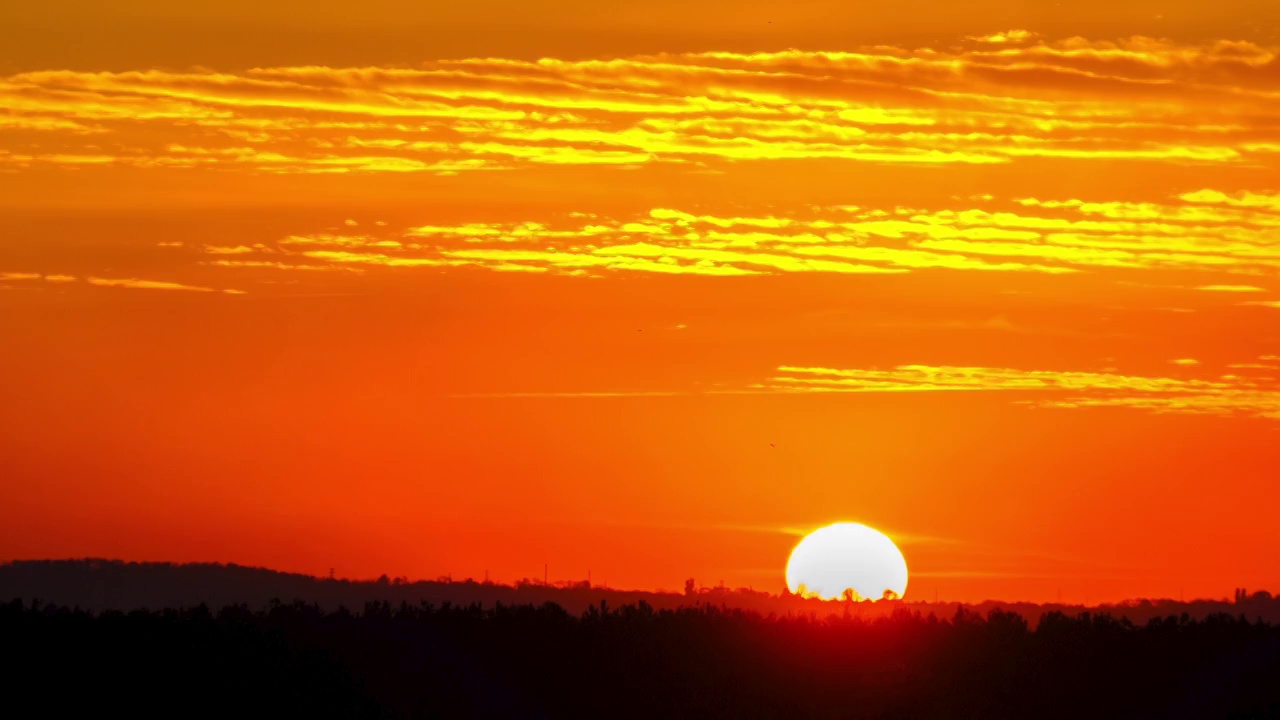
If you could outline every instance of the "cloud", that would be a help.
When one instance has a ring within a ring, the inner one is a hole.
[[[1102,390],[1149,392],[1201,392],[1231,388],[1228,384],[1211,380],[1163,378],[1080,371],[1023,370],[1007,368],[913,365],[903,365],[887,370],[783,366],[778,368],[779,375],[769,379],[766,386],[779,389],[790,387],[855,392],[1009,391]]]
[[[105,278],[93,276],[83,277],[83,282],[96,287],[159,290],[171,290],[239,295],[246,294],[244,290],[233,289],[220,289],[190,285],[178,282],[149,280],[134,278]],[[41,281],[45,283],[62,284],[77,282],[80,278],[67,274],[45,274],[30,272],[0,272],[0,280],[21,281]]]
[[[1266,292],[1265,288],[1249,285],[1206,285],[1194,288],[1201,291],[1232,293],[1251,293]]]
[[[799,538],[807,535],[817,529],[838,520],[832,520],[802,524],[771,525],[767,524],[722,524],[714,526],[716,530],[731,532],[775,534],[780,534]],[[913,546],[960,545],[962,541],[955,539],[922,534],[900,532],[883,528],[879,529],[891,537],[896,544],[902,546]],[[838,522],[849,522],[850,518],[842,518]]]
[[[871,47],[842,52],[788,50],[762,53],[700,52],[585,60],[474,58],[427,62],[418,67],[261,67],[238,72],[138,70],[121,72],[35,71],[0,77],[0,126],[24,132],[23,150],[0,153],[0,167],[120,165],[144,168],[239,169],[272,173],[455,173],[555,166],[639,166],[666,163],[726,164],[770,160],[911,164],[1008,164],[1049,157],[1072,162],[1152,162],[1186,164],[1272,165],[1280,148],[1272,133],[1276,48],[1243,42],[1182,43],[1138,37],[1115,41],[1042,39],[1024,29],[971,37],[965,49]],[[1259,207],[1270,198],[1238,199],[1239,207]]]
[[[1162,413],[1238,416],[1280,420],[1280,381],[1272,375],[1223,375],[1215,378],[1169,377],[1072,370],[1030,370],[1004,367],[901,365],[885,369],[782,366],[771,376],[749,385],[705,391],[565,391],[478,393],[453,396],[461,398],[603,398],[749,394],[948,393],[996,393],[1023,396],[1019,403],[1043,408],[1076,409],[1114,407]],[[1257,362],[1231,364],[1231,369],[1270,371],[1280,370],[1276,356],[1266,355]],[[794,533],[791,526],[737,526],[726,529]],[[905,542],[938,543],[946,539],[905,535]],[[1177,363],[1190,368],[1200,365],[1196,361]]]
[[[781,366],[776,375],[752,386],[756,391],[782,393],[1011,392],[1037,395],[1031,404],[1055,408],[1122,407],[1156,412],[1251,416],[1280,419],[1280,386],[1275,379],[1228,376],[1213,379],[1158,377],[1099,372],[1015,369],[1011,368],[905,365],[883,370],[871,368],[833,368]],[[1197,361],[1175,363],[1194,367]]]
[[[218,290],[213,288],[188,285],[176,282],[147,280],[134,278],[124,278],[114,279],[95,277],[85,277],[86,282],[94,286],[118,288],[204,292],[210,293],[219,292],[227,294],[245,294],[244,291],[231,289]]]
[[[204,252],[217,255],[231,255],[252,253],[256,250],[250,247],[241,245],[242,246],[205,246]]]
[[[429,223],[398,229],[376,225],[356,234],[331,231],[289,235],[272,243],[204,247],[205,254],[223,256],[212,262],[225,267],[302,268],[484,268],[497,271],[595,275],[619,271],[726,277],[798,273],[894,275],[933,271],[1066,275],[1100,270],[1198,272],[1204,284],[1191,286],[1208,293],[1265,293],[1263,286],[1232,281],[1238,275],[1254,279],[1280,270],[1280,248],[1273,240],[1280,231],[1280,215],[1248,207],[1204,208],[1205,191],[1159,202],[1010,199],[982,196],[979,207],[926,208],[841,206],[803,207],[769,213],[709,212],[663,206],[614,218],[576,211],[507,222]]]
[[[1017,29],[978,36],[968,36],[967,39],[982,43],[1002,45],[1000,44],[1021,43],[1028,42],[1039,36],[1035,33],[1027,30]]]

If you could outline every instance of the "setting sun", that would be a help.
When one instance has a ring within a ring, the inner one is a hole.
[[[786,570],[787,586],[793,593],[825,599],[841,598],[851,589],[854,599],[872,599],[901,598],[905,592],[908,576],[907,565],[901,552],[887,535],[859,523],[837,523],[814,531],[805,537],[791,553]]]

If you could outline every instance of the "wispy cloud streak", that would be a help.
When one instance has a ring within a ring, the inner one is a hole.
[[[1275,48],[1230,40],[1195,46],[1139,37],[1118,41],[1044,40],[1016,29],[973,38],[962,47],[946,49],[877,47],[845,52],[789,51],[751,54],[708,52],[571,61],[548,58],[537,61],[482,58],[429,62],[415,68],[263,67],[235,73],[148,70],[97,73],[51,70],[0,77],[0,126],[14,134],[0,153],[0,166],[123,164],[138,167],[240,169],[269,173],[419,172],[440,174],[547,166],[710,164],[785,159],[914,164],[1010,164],[1031,158],[1221,164],[1273,163],[1280,146],[1273,129],[1278,95]]]
[[[843,369],[789,366],[780,367],[776,375],[752,387],[762,392],[799,393],[924,393],[943,392],[1024,393],[1036,396],[1030,404],[1058,408],[1123,407],[1157,412],[1250,416],[1280,419],[1280,383],[1274,375],[1247,376],[1227,373],[1216,378],[1158,377],[1101,372],[1024,370],[1010,368],[904,365],[886,369]],[[1254,366],[1280,372],[1280,366],[1265,361]]]
[[[578,213],[513,222],[432,223],[409,227],[290,235],[272,244],[205,246],[210,262],[224,267],[301,268],[485,268],[497,271],[592,275],[622,271],[727,277],[793,273],[899,275],[928,270],[1059,275],[1106,271],[1198,272],[1204,281],[1195,290],[1231,295],[1260,295],[1276,290],[1271,278],[1280,267],[1280,215],[1259,205],[1271,195],[1243,193],[1227,196],[1207,190],[1170,198],[1164,203],[1140,202],[985,198],[966,208],[798,207],[773,214],[713,213],[691,209],[657,208],[633,216],[607,217]]]

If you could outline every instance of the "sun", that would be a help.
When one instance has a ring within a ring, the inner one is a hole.
[[[901,598],[905,593],[908,577],[907,565],[901,552],[887,535],[860,523],[836,523],[811,532],[792,551],[786,567],[786,582],[791,592],[807,597],[833,599],[845,597],[850,590],[854,599],[868,599]]]

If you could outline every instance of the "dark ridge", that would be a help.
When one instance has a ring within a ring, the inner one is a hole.
[[[991,601],[974,604],[897,601],[869,603],[826,602],[745,589],[697,588],[691,580],[684,593],[627,591],[575,583],[545,585],[538,581],[524,581],[511,585],[461,580],[410,581],[385,576],[373,581],[323,578],[232,564],[180,564],[86,559],[21,561],[0,565],[0,600],[23,598],[96,611],[193,607],[203,604],[216,608],[238,604],[261,610],[274,600],[289,602],[300,600],[328,611],[361,607],[368,601],[417,604],[424,602],[483,606],[557,604],[575,616],[604,601],[615,607],[642,602],[658,610],[703,605],[749,610],[764,614],[788,614],[885,616],[902,607],[948,617],[961,607],[984,615],[993,610],[1016,612],[1034,626],[1045,612],[1075,613],[1086,609],[1143,624],[1153,618],[1185,614],[1196,620],[1223,613],[1280,623],[1280,600],[1263,591],[1250,594],[1237,591],[1234,600],[1141,600],[1089,607],[1074,605],[1022,603]]]

